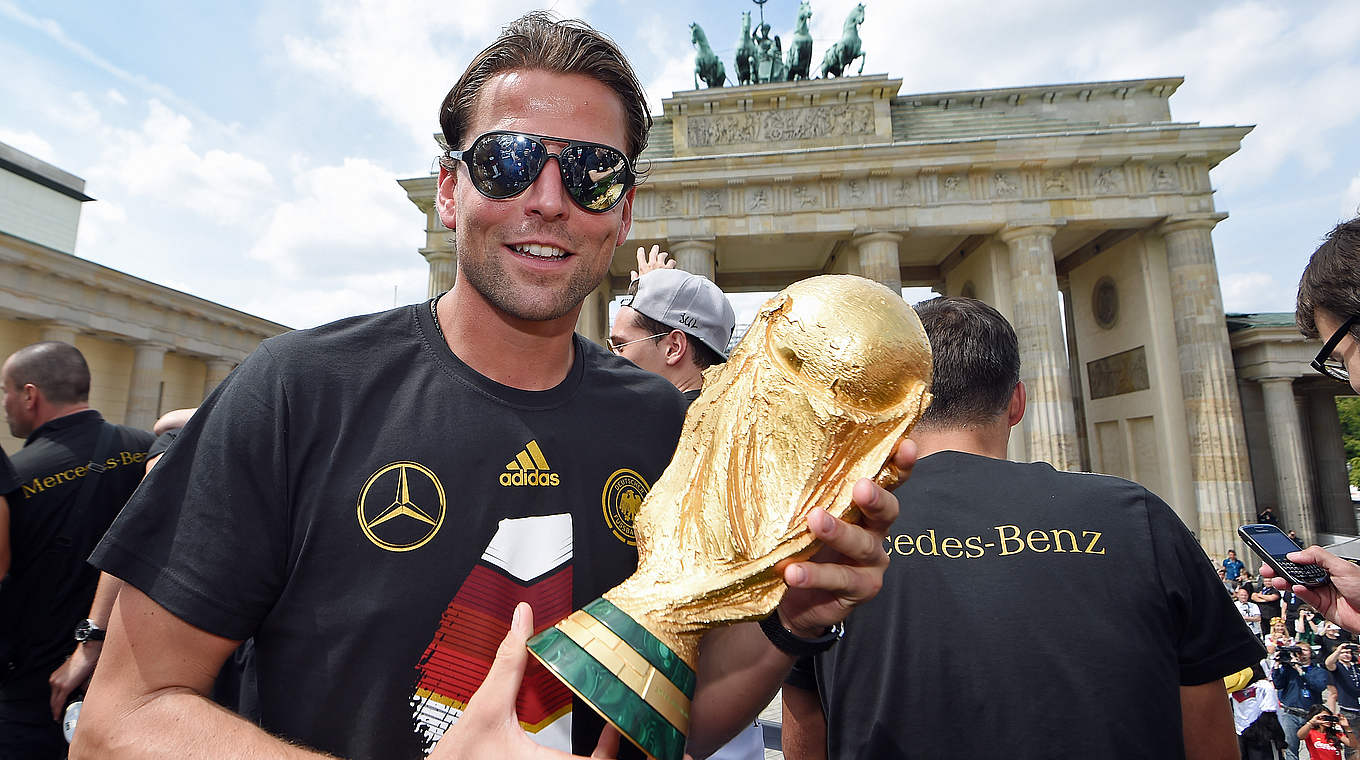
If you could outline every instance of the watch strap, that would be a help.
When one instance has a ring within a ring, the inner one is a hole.
[[[74,637],[77,642],[94,641],[104,641],[106,632],[91,620],[87,619],[77,624],[75,631]]]
[[[784,627],[776,610],[767,617],[761,620],[759,624],[762,631],[774,646],[784,653],[797,658],[812,656],[826,651],[844,636],[844,623],[838,623],[831,627],[828,632],[816,638],[805,638],[796,635]]]

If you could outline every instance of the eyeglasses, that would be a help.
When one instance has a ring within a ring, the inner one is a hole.
[[[669,331],[651,335],[619,344],[613,343],[612,339],[606,338],[606,347],[613,353],[617,355],[621,355],[621,349],[627,346],[646,340],[662,337],[670,334]]]
[[[473,186],[488,199],[504,200],[522,193],[536,181],[549,158],[556,158],[564,187],[575,203],[589,213],[605,213],[614,207],[637,179],[628,160],[620,150],[607,145],[516,132],[498,130],[485,133],[474,139],[469,149],[464,151],[450,150],[440,157],[440,163],[446,170],[455,171],[458,160],[466,163]],[[544,141],[565,144],[558,154],[549,153]]]
[[[1349,373],[1345,364],[1340,360],[1332,358],[1332,354],[1336,347],[1347,334],[1353,326],[1360,322],[1360,314],[1356,314],[1347,319],[1327,340],[1311,363],[1312,368],[1324,375],[1343,382],[1349,382]]]

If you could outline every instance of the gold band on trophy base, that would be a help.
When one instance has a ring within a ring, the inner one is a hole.
[[[639,562],[637,572],[601,598],[530,640],[529,649],[560,679],[643,750],[659,760],[682,759],[700,638],[712,627],[767,617],[788,590],[776,568],[783,562],[809,557],[818,546],[805,524],[809,511],[822,506],[835,518],[855,520],[850,491],[859,479],[869,477],[890,488],[897,480],[888,458],[930,402],[931,347],[917,316],[898,294],[867,279],[835,274],[797,282],[765,304],[727,363],[706,370],[703,392],[690,408],[673,460],[640,506],[635,522]]]

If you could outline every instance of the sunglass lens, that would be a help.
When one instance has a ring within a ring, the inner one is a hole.
[[[471,149],[470,175],[477,188],[491,198],[508,198],[521,192],[531,185],[546,161],[547,152],[543,144],[527,136],[501,133],[488,133],[477,139]]]
[[[598,212],[606,211],[616,204],[626,188],[629,168],[626,157],[618,151],[606,146],[582,146],[578,145],[564,149],[559,159],[562,169],[564,185],[573,198],[585,209]]]

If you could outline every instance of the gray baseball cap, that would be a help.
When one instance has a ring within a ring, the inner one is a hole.
[[[657,269],[642,275],[636,283],[636,294],[627,305],[645,316],[694,337],[726,359],[728,355],[727,348],[735,327],[735,312],[725,295],[714,283],[705,277],[676,269]]]

